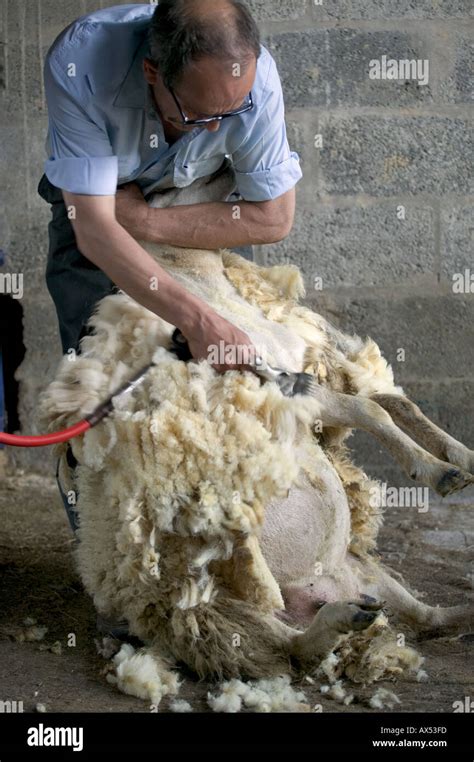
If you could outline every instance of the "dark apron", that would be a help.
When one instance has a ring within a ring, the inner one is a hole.
[[[51,204],[52,218],[49,224],[49,246],[46,273],[46,283],[56,309],[59,325],[63,354],[72,349],[79,353],[79,342],[88,333],[87,323],[93,312],[95,305],[105,296],[117,290],[107,275],[81,254],[77,246],[74,231],[68,216],[61,190],[52,185],[44,174],[38,186],[38,193],[46,201]],[[73,532],[78,529],[78,517],[73,505],[69,503],[68,496],[62,486],[59,476],[60,460],[57,460],[56,479],[63,504]],[[65,456],[72,478],[77,464],[69,444]]]
[[[70,349],[77,351],[82,337],[87,334],[87,323],[93,312],[95,305],[105,296],[118,290],[108,276],[83,255],[78,249],[73,228],[69,219],[61,190],[52,185],[44,174],[38,186],[39,195],[52,206],[52,218],[49,224],[49,245],[46,278],[47,287],[55,305],[58,318],[63,354]]]

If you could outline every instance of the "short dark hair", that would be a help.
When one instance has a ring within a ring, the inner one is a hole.
[[[187,65],[204,56],[211,56],[221,60],[240,63],[244,70],[252,57],[258,58],[260,54],[260,31],[248,8],[239,0],[227,0],[230,12],[223,17],[218,14],[206,17],[192,11],[199,6],[192,0],[160,0],[152,18],[149,33],[149,43],[150,57],[153,63],[159,70],[166,87],[173,87],[180,79]]]

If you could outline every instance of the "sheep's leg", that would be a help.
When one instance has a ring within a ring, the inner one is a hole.
[[[410,434],[431,453],[440,459],[457,466],[470,473],[474,473],[474,452],[445,432],[426,417],[417,405],[406,397],[400,395],[384,394],[375,394],[371,398],[387,411],[395,422]]]
[[[474,626],[474,604],[470,603],[448,607],[430,606],[418,600],[397,581],[379,566],[362,570],[368,572],[368,581],[364,588],[367,592],[386,603],[392,614],[402,622],[406,623],[419,634],[428,634],[439,635],[472,630]]]
[[[158,629],[152,645],[153,650],[160,655],[164,654],[184,663],[201,678],[208,677],[224,679],[239,677],[261,678],[292,672],[302,666],[317,665],[336,646],[340,635],[351,631],[364,629],[372,623],[382,605],[367,599],[354,602],[327,603],[320,609],[307,629],[301,631],[286,624],[270,613],[260,611],[246,601],[222,596],[214,601],[212,605],[201,606],[185,611],[175,610],[165,626]]]
[[[410,437],[397,427],[388,413],[376,402],[367,398],[334,392],[319,385],[314,394],[321,406],[321,422],[323,426],[334,427],[359,428],[372,434],[388,449],[410,478],[421,481],[443,496],[461,489],[474,482],[474,478],[468,473],[436,458],[414,442]]]
[[[294,635],[290,642],[290,654],[300,663],[307,666],[318,663],[336,647],[341,634],[365,629],[375,620],[383,605],[365,596],[361,601],[328,603],[324,604],[315,616],[312,622],[304,632]]]

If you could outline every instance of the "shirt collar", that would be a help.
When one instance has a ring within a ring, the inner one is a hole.
[[[137,50],[130,68],[119,89],[118,93],[113,102],[114,106],[141,109],[146,111],[148,118],[162,122],[157,113],[155,105],[150,91],[150,87],[144,76],[143,65],[143,60],[149,53],[149,47],[147,38],[145,38]],[[183,138],[176,142],[181,146],[186,144],[204,131],[203,127],[198,126],[193,130],[183,134]]]
[[[118,107],[139,108],[143,109],[148,107],[148,84],[145,78],[143,68],[143,60],[149,53],[148,41],[146,37],[137,50],[130,68],[119,89],[118,93],[113,102],[114,106]]]

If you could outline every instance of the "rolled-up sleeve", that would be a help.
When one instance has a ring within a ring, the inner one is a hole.
[[[55,186],[71,193],[87,195],[115,195],[118,178],[118,158],[114,154],[106,131],[89,117],[74,91],[73,83],[68,87],[55,67],[54,62],[47,57],[44,70],[45,88],[48,107],[49,127],[47,144],[49,151],[49,157],[45,164],[45,173],[50,182]]]
[[[287,138],[283,95],[280,81],[276,66],[272,58],[266,90],[266,100],[253,124],[249,125],[248,136],[237,150],[232,155],[232,159],[238,190],[243,199],[249,201],[263,201],[275,199],[295,186],[302,176],[298,154],[290,150]]]

